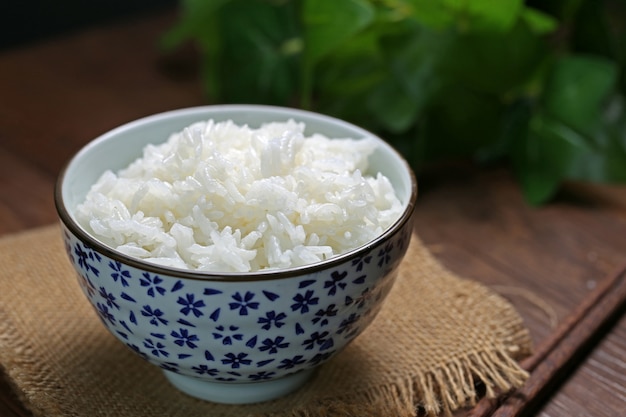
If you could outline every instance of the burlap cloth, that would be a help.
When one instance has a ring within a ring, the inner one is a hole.
[[[66,259],[57,225],[0,238],[0,366],[27,408],[36,416],[308,416],[412,416],[417,413],[445,413],[476,401],[478,380],[485,384],[487,395],[521,385],[526,377],[515,361],[530,353],[530,337],[515,309],[504,299],[478,283],[459,278],[441,266],[415,235],[397,281],[382,310],[372,325],[338,356],[320,368],[310,383],[295,393],[281,399],[265,403],[240,406],[212,404],[189,397],[170,386],[158,368],[143,361],[107,332],[80,291],[74,272]]]

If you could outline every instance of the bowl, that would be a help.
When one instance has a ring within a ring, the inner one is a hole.
[[[253,403],[277,398],[301,387],[311,376],[314,370],[338,354],[374,320],[392,286],[412,235],[412,216],[417,193],[416,181],[408,164],[391,146],[371,133],[344,121],[311,112],[287,108],[253,105],[219,105],[181,109],[149,116],[118,127],[91,141],[71,159],[59,177],[55,189],[55,203],[69,260],[75,269],[82,291],[110,333],[142,358],[159,367],[173,386],[194,397],[221,403]],[[265,122],[294,120],[306,123],[306,135],[315,132],[331,137],[373,137],[379,145],[369,159],[371,172],[382,172],[389,178],[403,206],[402,215],[384,233],[366,244],[322,262],[294,268],[243,273],[210,273],[160,266],[125,255],[100,242],[80,225],[74,212],[104,170],[121,170],[139,157],[147,144],[162,141],[192,123],[211,118],[216,121],[233,120],[236,124],[256,127]]]

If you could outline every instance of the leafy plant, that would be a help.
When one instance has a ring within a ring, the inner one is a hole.
[[[204,84],[209,101],[260,103],[301,107],[346,119],[380,134],[401,150],[417,170],[441,160],[468,156],[481,163],[504,160],[515,171],[529,203],[540,204],[549,200],[565,179],[607,182],[626,182],[626,112],[623,104],[626,82],[622,69],[626,63],[625,4],[617,1],[583,0],[552,0],[548,1],[498,0],[182,0],[180,19],[164,37],[163,44],[170,49],[190,40],[196,43],[202,59]]]

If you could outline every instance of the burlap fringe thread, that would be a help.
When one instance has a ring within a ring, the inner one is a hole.
[[[476,404],[480,396],[477,390],[478,383],[485,388],[485,396],[493,398],[500,392],[505,392],[523,384],[529,375],[505,352],[496,351],[489,353],[485,352],[457,359],[421,376],[417,379],[408,378],[363,392],[357,393],[347,398],[336,398],[329,402],[320,403],[314,407],[309,406],[306,410],[294,410],[279,417],[373,417],[392,416],[403,417],[452,415],[453,411],[463,407],[470,407]],[[266,414],[265,417],[277,417],[276,414]]]
[[[392,416],[403,417],[451,415],[453,411],[463,407],[473,406],[481,396],[477,390],[478,383],[485,388],[485,396],[492,398],[500,392],[505,392],[524,383],[528,375],[506,352],[499,350],[489,352],[481,352],[454,360],[417,378],[407,378],[366,391],[357,393],[346,398],[339,398],[313,405],[309,404],[307,409],[292,410],[280,416],[274,413],[266,414],[265,417],[370,417]],[[42,410],[33,409],[33,404],[27,397],[30,390],[38,390],[37,384],[19,384],[26,381],[13,381],[22,387],[17,392],[21,394],[22,399],[35,414],[42,414]],[[0,340],[12,337],[14,344],[20,337],[3,318],[0,322]],[[31,349],[26,341],[21,342],[22,352],[14,357],[29,358],[27,352]],[[33,365],[41,367],[41,363],[21,364],[32,369]],[[43,383],[40,388],[46,389],[50,384]]]
[[[276,413],[254,413],[255,417],[265,416],[270,417],[372,417],[393,416],[402,417],[450,415],[460,408],[474,405],[482,395],[492,397],[522,385],[529,375],[515,361],[529,352],[518,349],[525,344],[517,343],[527,337],[526,330],[521,326],[519,331],[500,336],[500,343],[494,340],[485,344],[482,350],[465,353],[448,359],[421,374],[410,376],[346,395],[323,399]],[[46,358],[38,358],[30,344],[17,329],[20,323],[14,323],[0,308],[0,346],[10,347],[13,352],[1,364],[24,404],[36,415],[79,416],[81,412],[68,405],[57,402],[64,388],[56,381],[49,380],[54,373],[47,367]],[[508,321],[520,321],[511,308],[503,312]],[[27,375],[19,370],[30,369],[32,373]],[[242,413],[247,416],[249,411]]]
[[[265,414],[265,417],[372,417],[391,416],[403,417],[451,415],[453,411],[463,407],[473,406],[480,397],[476,385],[484,386],[486,397],[493,398],[500,392],[505,392],[524,383],[528,375],[505,351],[497,350],[488,352],[480,352],[451,361],[417,378],[407,378],[349,396],[314,405],[308,404],[308,408],[292,410],[280,416],[275,413]],[[32,402],[28,398],[29,391],[49,388],[49,384],[44,383],[38,388],[31,377],[28,381],[12,381],[22,388],[15,390],[21,394],[22,399],[35,414],[42,414],[42,410],[34,409]],[[6,321],[6,316],[0,320],[0,340],[10,338],[14,341],[21,338]],[[32,356],[26,353],[31,349],[25,340],[17,343],[23,348],[15,358],[27,358]],[[33,365],[41,367],[41,363],[20,364],[32,369]],[[48,406],[56,404],[54,400]],[[4,364],[10,366],[16,364]]]

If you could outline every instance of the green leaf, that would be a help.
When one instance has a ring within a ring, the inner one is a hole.
[[[502,0],[498,1],[488,0],[412,0],[412,14],[416,20],[433,29],[443,29],[455,26],[463,31],[492,31],[499,32],[508,31],[515,23],[523,7],[523,0]]]
[[[609,8],[602,2],[597,2],[587,1],[582,3],[580,8],[577,13],[574,24],[572,26],[571,41],[572,49],[579,53],[598,55],[611,59],[620,59],[617,49],[617,40],[612,33],[616,25],[609,21]]]
[[[532,118],[528,137],[512,150],[511,155],[527,200],[534,204],[543,204],[552,197],[563,180],[568,179],[609,182],[626,180],[626,119],[622,101],[618,96],[609,107],[605,105],[614,83],[611,65],[603,65],[606,61],[587,58],[575,57],[560,59],[551,75],[542,102]]]
[[[562,180],[558,176],[548,175],[546,173],[529,169],[519,170],[517,175],[525,201],[533,206],[540,206],[548,202],[557,192]]]
[[[425,142],[422,148],[424,152],[423,158],[430,162],[436,160],[452,157],[465,157],[473,155],[480,149],[494,144],[499,138],[501,130],[500,121],[505,110],[497,98],[489,95],[481,94],[457,84],[449,84],[442,88],[434,98],[424,113],[420,127],[420,140]]]
[[[537,142],[537,156],[536,161],[544,165],[541,170],[550,171],[563,178],[570,177],[579,170],[580,163],[584,158],[584,156],[595,150],[588,143],[585,137],[561,122],[546,115],[539,114],[532,119],[530,125],[530,133],[535,136]]]
[[[558,20],[548,14],[533,8],[525,7],[520,16],[534,34],[541,35],[549,34],[558,28]]]
[[[389,65],[392,76],[397,79],[410,96],[423,105],[436,89],[436,85],[440,84],[440,69],[442,61],[448,57],[448,50],[453,37],[452,32],[437,32],[414,25],[401,33],[381,38],[381,43],[385,60]]]
[[[610,139],[602,154],[602,175],[592,179],[600,182],[619,183],[626,184],[626,147],[624,143],[624,138],[626,138],[626,129],[623,123],[621,127],[610,127],[608,133]]]
[[[349,65],[336,66],[331,63],[325,66],[326,60],[316,72],[316,93],[315,106],[318,111],[334,115],[340,118],[350,119],[362,125],[369,119],[367,115],[368,111],[365,104],[372,93],[379,85],[389,78],[387,72],[374,60],[363,57],[363,59],[357,59]]]
[[[220,49],[219,61],[214,64],[219,72],[219,86],[223,92],[222,101],[287,105],[293,100],[297,87],[298,61],[299,55],[296,48],[292,47],[297,41],[299,35],[296,18],[297,12],[294,1],[278,4],[257,0],[231,0],[218,10]]]
[[[521,143],[512,155],[514,165],[527,200],[532,204],[538,205],[544,203],[553,196],[561,182],[567,178],[573,178],[584,162],[588,154],[593,150],[582,136],[558,120],[552,118],[548,115],[536,114],[531,119],[528,134],[525,141]]]
[[[423,28],[415,24],[405,25],[405,30],[390,36],[381,37],[381,44],[382,54],[389,73],[387,79],[373,90],[367,104],[374,117],[381,121],[384,127],[396,133],[405,131],[413,125],[419,117],[422,111],[445,82],[441,77],[439,69],[441,60],[446,56],[448,37],[446,33],[436,33],[431,30]]]
[[[375,12],[371,4],[365,0],[303,0],[302,19],[304,26],[305,59],[308,65],[313,65],[321,58],[336,48],[348,39],[363,29],[374,20]]]
[[[367,101],[367,107],[376,118],[380,121],[384,128],[394,133],[406,131],[409,127],[413,125],[418,114],[421,103],[409,96],[395,78],[389,78],[382,84],[377,87],[371,94]]]
[[[214,100],[223,97],[220,79],[220,73],[218,64],[221,60],[221,51],[222,43],[220,39],[219,11],[231,0],[182,0],[180,4],[180,17],[176,25],[169,29],[159,40],[159,46],[165,50],[171,50],[185,42],[191,40],[199,47],[200,54],[202,81],[206,95]]]
[[[574,55],[562,58],[556,62],[549,75],[542,96],[542,106],[547,114],[582,133],[590,137],[598,130],[603,105],[617,84],[618,68],[616,64],[604,58],[589,56]]]
[[[214,23],[215,17],[219,9],[226,4],[229,0],[182,0],[179,5],[181,16],[175,25],[163,35],[160,41],[161,47],[167,50],[171,49],[179,45],[185,41],[191,39],[204,46],[215,46]]]
[[[426,27],[437,30],[447,29],[453,26],[457,16],[449,9],[445,3],[439,1],[425,0],[410,0],[405,2],[400,1],[395,4],[396,8],[402,9],[399,15],[408,15]]]
[[[497,140],[478,149],[475,155],[476,159],[479,163],[487,163],[500,160],[511,156],[511,154],[519,150],[517,145],[524,143],[528,134],[530,118],[532,117],[532,101],[524,99],[520,99],[505,107],[500,118],[500,125],[499,134]]]
[[[379,45],[377,32],[368,28],[363,32],[340,45],[321,60],[315,69],[315,87],[318,92],[318,100],[325,101],[326,97],[330,94],[332,100],[346,99],[353,95],[369,92],[380,80],[389,74],[384,73],[383,60]]]
[[[442,64],[442,70],[446,76],[459,81],[469,87],[480,91],[503,95],[514,89],[518,89],[532,79],[545,58],[547,51],[547,47],[544,41],[533,33],[527,25],[520,21],[507,32],[496,35],[488,33],[473,33],[457,34],[454,40],[448,46],[445,60]]]
[[[546,175],[546,173],[532,170],[523,170],[518,175],[523,194],[526,201],[533,206],[539,206],[545,203],[554,196],[559,187],[561,180],[558,176],[550,175]]]
[[[624,104],[624,97],[615,94],[611,99],[603,115],[601,127],[595,136],[593,150],[587,154],[584,163],[579,164],[579,169],[571,174],[574,179],[602,182],[626,182],[626,114]]]
[[[450,6],[457,6],[460,13],[467,15],[470,22],[470,27],[474,30],[480,30],[500,32],[505,32],[511,29],[515,23],[523,6],[523,0],[501,0],[497,1],[491,0],[445,0]]]

